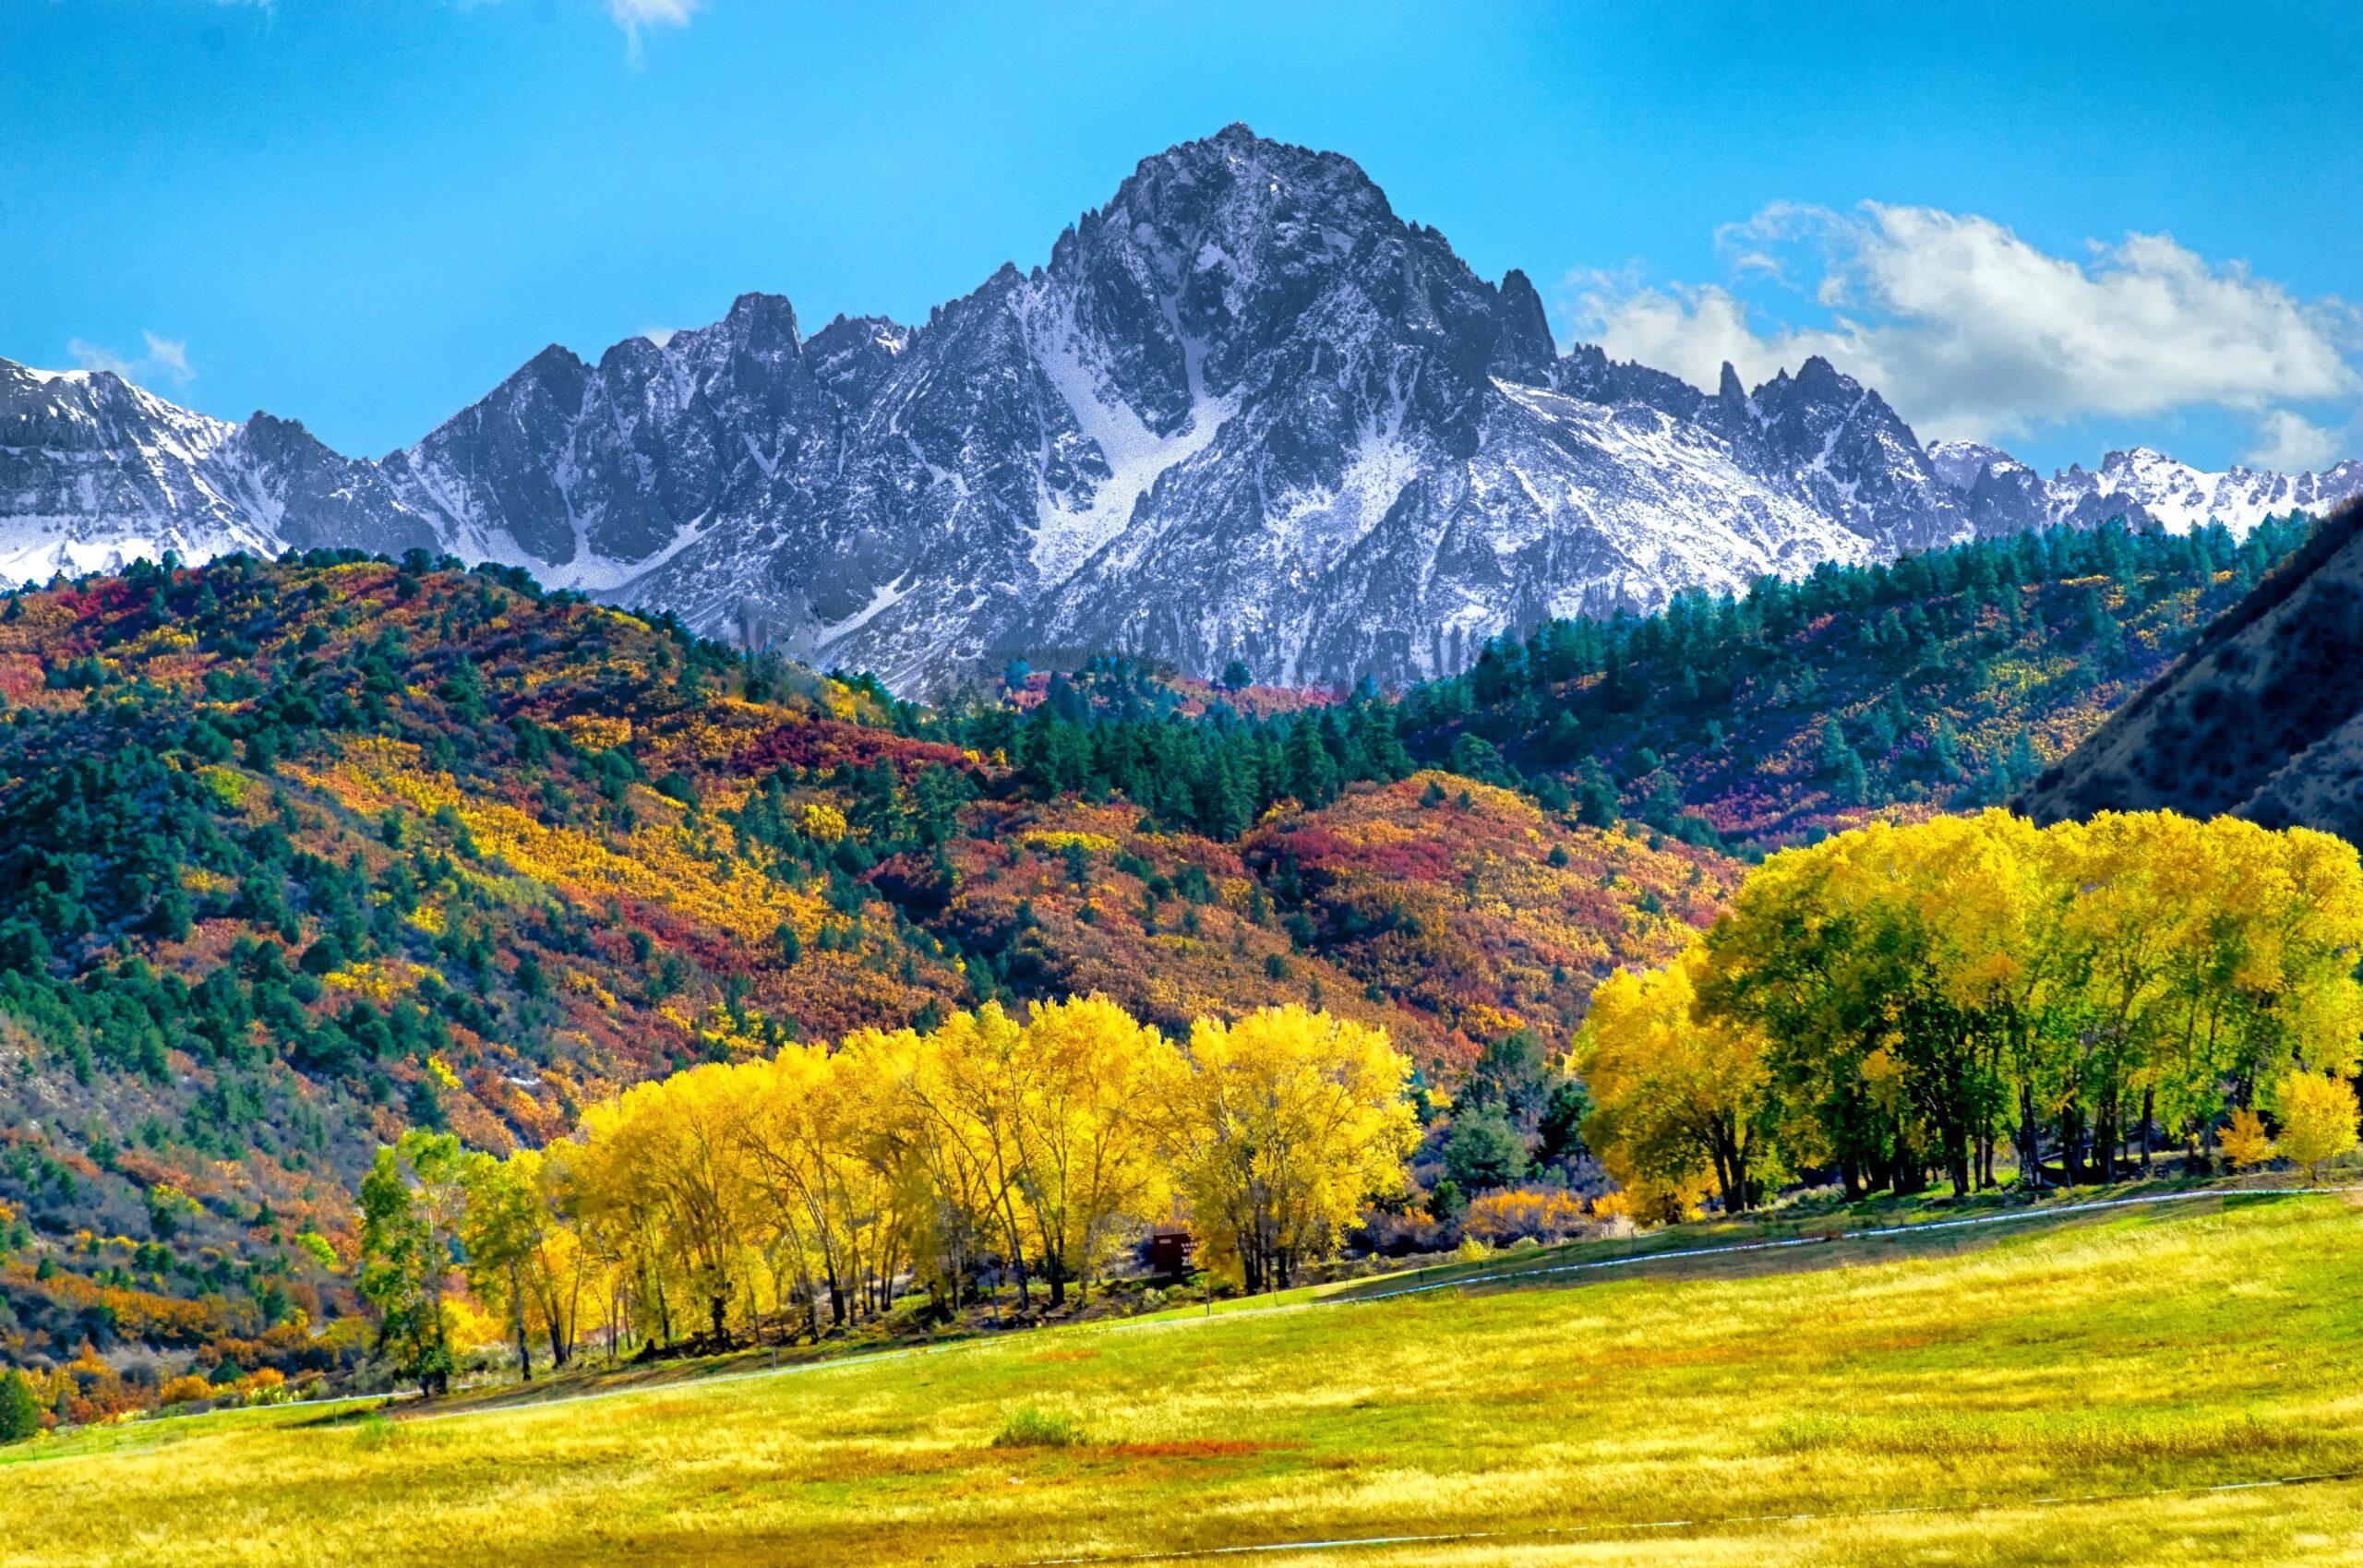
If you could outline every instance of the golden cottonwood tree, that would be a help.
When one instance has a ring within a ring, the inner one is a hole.
[[[1763,1036],[1750,1024],[1702,1011],[1696,982],[1707,961],[1703,945],[1694,944],[1670,964],[1654,972],[1618,971],[1597,988],[1571,1059],[1593,1096],[1594,1108],[1584,1123],[1585,1138],[1611,1172],[1628,1186],[1649,1181],[1675,1185],[1704,1171],[1713,1172],[1726,1213],[1737,1214],[1751,1204],[1751,1172],[1773,1111],[1763,1059]]]
[[[583,1340],[585,1312],[594,1312],[612,1339],[613,1324],[600,1309],[612,1287],[606,1264],[589,1234],[577,1204],[575,1169],[582,1155],[582,1144],[565,1140],[542,1150],[519,1150],[510,1160],[522,1163],[546,1219],[526,1271],[529,1319],[545,1335],[554,1365],[564,1367],[571,1361]]]
[[[1021,1310],[1031,1306],[1023,1185],[1022,1101],[1028,1091],[1022,1026],[994,1002],[974,1011],[954,1013],[931,1034],[914,1039],[907,1050],[882,1049],[897,1072],[894,1092],[915,1155],[935,1170],[981,1233],[1016,1273]]]
[[[705,1305],[713,1341],[729,1344],[728,1314],[758,1232],[758,1205],[743,1158],[732,1066],[717,1063],[693,1068],[662,1081],[635,1086],[615,1102],[593,1107],[584,1119],[584,1140],[598,1167],[590,1185],[596,1203],[634,1233],[630,1243],[649,1285],[658,1295],[660,1319],[669,1337],[672,1323],[662,1295],[666,1278],[677,1281]]]
[[[1158,1145],[1157,1101],[1173,1077],[1179,1055],[1156,1028],[1138,1023],[1115,1003],[1095,997],[1034,1006],[1023,1029],[1016,1130],[1026,1204],[1055,1305],[1061,1305],[1071,1278],[1085,1287],[1118,1244],[1129,1224],[1153,1216],[1167,1204],[1170,1187]]]
[[[485,1154],[469,1156],[463,1181],[467,1212],[458,1229],[471,1287],[479,1299],[509,1321],[522,1375],[530,1380],[533,1360],[528,1335],[543,1336],[553,1366],[562,1368],[573,1359],[586,1297],[605,1292],[602,1261],[586,1239],[575,1200],[582,1144],[567,1140],[544,1150],[519,1148],[504,1160]]]
[[[1417,1133],[1416,1119],[1403,1094],[1410,1065],[1381,1031],[1292,1005],[1261,1010],[1229,1024],[1202,1019],[1193,1027],[1186,1060],[1168,1067],[1166,1139],[1176,1183],[1213,1263],[1236,1274],[1250,1291],[1287,1287],[1300,1263],[1326,1254],[1369,1199],[1399,1191]]]
[[[577,1218],[577,1236],[595,1262],[606,1294],[599,1306],[611,1359],[629,1339],[653,1337],[668,1344],[674,1339],[672,1321],[673,1252],[663,1231],[664,1209],[656,1194],[640,1184],[629,1144],[614,1135],[619,1125],[613,1102],[587,1109],[572,1146],[578,1151],[563,1167],[567,1211]]]
[[[863,1311],[882,1310],[883,1284],[896,1274],[902,1228],[891,1150],[883,1131],[891,1084],[880,1076],[870,1057],[855,1049],[832,1053],[822,1046],[795,1044],[773,1059],[731,1069],[738,1103],[738,1133],[749,1179],[772,1210],[781,1242],[774,1254],[795,1270],[816,1333],[819,1287],[825,1287],[833,1323],[841,1326]]]
[[[2000,811],[1906,826],[1877,824],[1772,857],[1752,873],[1706,939],[1704,967],[1692,966],[1693,1019],[1747,1024],[1761,1039],[1731,1046],[1736,1059],[1759,1059],[1791,1165],[1834,1167],[1852,1194],[1867,1183],[1914,1191],[1934,1167],[1962,1189],[1991,1183],[1997,1138],[2017,1143],[2021,1181],[2049,1179],[2046,1143],[2064,1180],[2113,1179],[2136,1150],[2145,1164],[2157,1137],[2200,1139],[2295,1066],[2351,1073],[2363,1027],[2363,866],[2345,841],[2300,829],[2274,832],[2233,818],[2200,822],[2165,813],[2111,814],[2040,830]],[[1601,991],[1611,1010],[1652,993],[1610,986]],[[1639,1107],[1656,1096],[1637,1090],[1620,1098]]]
[[[2322,1164],[2357,1147],[2357,1101],[2353,1086],[2334,1074],[2321,1074],[2294,1069],[2279,1086],[2278,1097],[2282,1133],[2276,1143],[2279,1154],[2306,1168],[2310,1180],[2320,1182]]]
[[[875,1133],[882,1146],[882,1164],[892,1175],[912,1267],[941,1311],[948,1311],[970,1298],[1001,1225],[990,1179],[996,1167],[971,1158],[971,1144],[956,1133],[959,1121],[941,1116],[919,1089],[923,1057],[933,1048],[932,1038],[906,1029],[890,1032],[864,1030],[848,1036],[839,1047],[838,1057],[858,1061],[879,1093]]]

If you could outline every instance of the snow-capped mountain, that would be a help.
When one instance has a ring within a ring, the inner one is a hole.
[[[340,457],[295,424],[259,413],[235,425],[181,409],[107,372],[46,372],[0,360],[0,580],[18,581],[119,568],[171,550],[192,561],[236,550],[269,552],[333,544],[394,551],[438,543],[434,529],[395,506],[376,465]]]
[[[699,628],[929,690],[1012,656],[1149,653],[1205,675],[1240,657],[1266,681],[1400,680],[1457,669],[1490,634],[1547,616],[1653,607],[1682,588],[1738,589],[1757,575],[1890,556],[2054,518],[2189,505],[2155,473],[2039,479],[1990,449],[1924,448],[1882,398],[1816,358],[1748,391],[1728,369],[1713,392],[1582,346],[1559,355],[1527,278],[1479,279],[1434,230],[1404,221],[1355,163],[1230,129],[1149,159],[1029,273],[1009,266],[918,326],[841,317],[807,337],[786,299],[750,293],[711,328],[615,344],[593,365],[553,346],[415,446],[371,463],[340,458],[296,426],[261,415],[234,426],[180,411],[104,373],[39,373],[0,364],[0,567],[20,579],[116,565],[135,555],[344,545],[390,552],[419,544],[529,569],[546,581],[679,613]],[[2330,492],[2345,468],[2314,481],[2231,474],[2286,487],[2281,510]]]
[[[2318,515],[2363,492],[2363,462],[2350,460],[2321,472],[2290,475],[2237,466],[2224,473],[2209,473],[2145,448],[2109,453],[2096,472],[2074,465],[2046,480],[2006,452],[1977,443],[1939,441],[1926,449],[1940,479],[1956,495],[1982,533],[1995,533],[2049,524],[2089,525],[2113,517],[2180,533],[2214,521],[2241,535],[2265,518],[2300,511]]]

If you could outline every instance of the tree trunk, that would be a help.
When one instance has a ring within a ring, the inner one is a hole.
[[[533,1375],[530,1339],[524,1313],[525,1298],[516,1265],[511,1263],[509,1270],[512,1310],[512,1326],[521,1366],[521,1382],[530,1382]]]
[[[1745,1212],[1749,1204],[1745,1157],[1736,1141],[1727,1133],[1719,1131],[1715,1136],[1713,1159],[1717,1173],[1722,1208],[1726,1217],[1735,1217]]]
[[[2020,1092],[2020,1119],[2016,1135],[2020,1166],[2020,1183],[2038,1190],[2043,1186],[2045,1175],[2040,1154],[2041,1134],[2031,1086],[2021,1085]]]

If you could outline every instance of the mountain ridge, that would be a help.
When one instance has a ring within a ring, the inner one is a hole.
[[[1560,353],[1526,273],[1487,281],[1344,156],[1284,145],[1237,126],[1141,161],[1108,202],[1082,215],[1030,271],[1008,263],[918,325],[840,316],[808,336],[786,297],[747,293],[713,325],[613,343],[593,362],[554,343],[417,442],[373,461],[338,455],[291,420],[208,421],[101,372],[37,373],[0,362],[0,571],[21,580],[119,566],[134,557],[339,545],[393,555],[415,546],[528,569],[547,584],[678,614],[696,629],[824,664],[874,669],[899,691],[940,692],[1008,660],[1072,651],[1151,656],[1210,676],[1236,659],[1284,684],[1401,683],[1464,669],[1490,637],[1556,616],[1658,608],[1685,588],[1735,592],[1757,577],[1891,557],[1997,533],[2122,515],[2187,531],[2220,505],[2240,531],[2274,508],[2320,507],[2363,489],[2363,462],[2312,475],[2207,474],[2161,459],[2041,478],[1997,449],[1920,441],[1880,396],[1817,356],[1747,390],[1729,366],[1712,393],[1583,344]]]

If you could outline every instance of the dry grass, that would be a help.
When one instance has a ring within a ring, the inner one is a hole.
[[[1873,1263],[1726,1279],[1641,1279],[1093,1328],[724,1383],[678,1383],[589,1402],[393,1419],[293,1411],[143,1425],[36,1445],[28,1463],[0,1463],[0,1563],[581,1562],[1019,1563],[1040,1558],[1149,1553],[1256,1542],[1495,1530],[1494,1539],[1287,1555],[1288,1562],[1612,1563],[2350,1562],[2363,1559],[2363,1484],[2122,1499],[2125,1494],[2363,1468],[2363,1216],[2338,1199],[2294,1199],[2199,1214],[2157,1212]],[[996,1447],[1023,1411],[1052,1415],[1074,1442]]]

